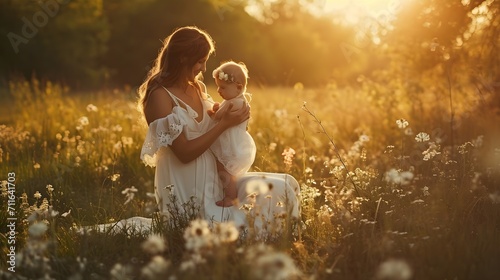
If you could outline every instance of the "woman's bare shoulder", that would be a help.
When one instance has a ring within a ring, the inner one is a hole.
[[[155,120],[165,117],[172,112],[173,103],[171,98],[164,88],[158,87],[151,92],[145,105],[144,110],[144,114],[146,119],[149,124]]]

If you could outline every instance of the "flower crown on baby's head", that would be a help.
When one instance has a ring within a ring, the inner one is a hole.
[[[248,71],[245,64],[241,62],[237,63],[233,61],[226,61],[213,71],[212,76],[216,79],[228,83],[234,83],[245,88],[247,83],[248,75]]]
[[[230,83],[237,83],[235,79],[234,75],[226,73],[222,70],[221,69],[217,69],[213,71],[213,77],[225,82]]]

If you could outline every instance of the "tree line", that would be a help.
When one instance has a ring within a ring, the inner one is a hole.
[[[2,37],[0,45],[0,83],[5,84],[12,78],[33,76],[60,82],[76,88],[90,88],[128,84],[134,86],[140,84],[161,46],[161,41],[177,27],[185,25],[195,25],[209,32],[216,42],[216,54],[209,62],[208,69],[213,69],[222,61],[230,59],[245,62],[250,70],[251,83],[289,85],[300,82],[306,85],[319,86],[332,82],[349,84],[362,74],[368,76],[383,70],[400,68],[402,64],[416,73],[440,64],[461,61],[498,73],[498,32],[499,28],[498,3],[490,0],[448,1],[428,0],[410,1],[378,17],[367,18],[356,26],[344,24],[338,15],[316,15],[304,6],[304,0],[252,1],[259,12],[258,16],[246,12],[247,0],[193,0],[187,1],[165,0],[53,0],[31,1],[0,0],[0,33]],[[305,1],[313,5],[317,1]]]

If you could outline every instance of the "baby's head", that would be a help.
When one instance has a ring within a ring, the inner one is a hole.
[[[233,61],[223,62],[219,67],[214,70],[212,75],[218,87],[217,92],[226,100],[231,99],[246,91],[247,82],[248,76],[248,70],[245,64],[241,62],[237,63]]]

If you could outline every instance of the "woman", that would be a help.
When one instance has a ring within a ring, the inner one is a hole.
[[[206,63],[209,57],[214,51],[214,42],[206,32],[196,27],[188,26],[176,30],[166,38],[153,67],[139,89],[140,101],[149,129],[141,153],[141,158],[147,165],[156,166],[155,177],[155,192],[160,212],[167,215],[167,205],[171,196],[171,189],[180,204],[189,202],[192,196],[200,207],[201,217],[216,221],[234,220],[239,226],[245,224],[245,213],[235,207],[219,207],[214,203],[222,198],[222,180],[217,173],[217,162],[209,147],[225,130],[247,120],[250,115],[249,107],[245,106],[233,112],[229,108],[216,123],[207,115],[212,112],[213,101],[207,94],[205,85],[199,79],[206,70]],[[284,174],[248,173],[239,180],[239,198],[242,203],[249,202],[245,187],[250,180],[250,187],[258,182],[262,186],[273,186],[271,193],[276,202],[286,196],[292,202],[293,215],[298,215],[298,205],[296,195],[298,191],[298,184],[291,176]],[[269,198],[267,202],[260,197],[251,196],[252,208],[267,211],[270,220],[276,209],[264,209],[263,206],[269,208]],[[260,203],[266,203],[258,208]]]

